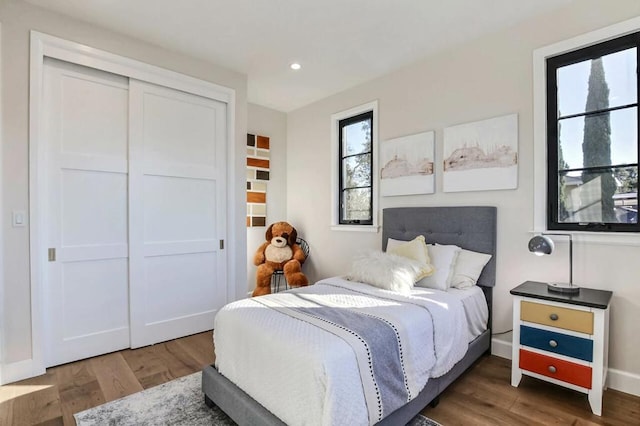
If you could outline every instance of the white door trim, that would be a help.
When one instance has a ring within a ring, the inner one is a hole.
[[[4,279],[3,256],[2,244],[0,244],[0,385],[5,383],[3,373],[5,354],[4,328],[7,323],[3,307],[4,295]],[[0,22],[0,188],[3,188],[2,183],[2,159],[3,157],[1,148],[3,144],[2,107],[2,59],[1,24]],[[2,238],[2,229],[5,226],[3,218],[3,201],[0,195],[0,224],[2,224],[2,228],[0,228],[0,240],[4,241]]]
[[[39,191],[46,177],[41,171],[45,163],[45,151],[42,139],[43,120],[42,113],[43,97],[42,86],[45,56],[137,79],[206,97],[227,103],[227,168],[228,184],[233,185],[236,168],[235,141],[235,90],[84,45],[31,30],[30,57],[29,187],[30,245],[31,327],[32,359],[21,361],[30,365],[21,369],[20,373],[11,378],[12,381],[45,373],[42,350],[43,333],[42,302],[46,255],[46,247],[43,240],[44,220],[47,215],[46,195]],[[234,215],[236,197],[233,187],[227,192],[227,233],[219,237],[226,240],[228,281],[227,288],[227,300],[235,296],[235,274],[237,258],[234,254],[237,220]]]

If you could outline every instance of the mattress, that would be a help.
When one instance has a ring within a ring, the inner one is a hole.
[[[462,303],[467,321],[466,320],[467,332],[467,342],[469,343],[482,333],[487,329],[488,318],[489,314],[486,299],[484,293],[479,286],[474,286],[464,289],[450,288],[445,292],[459,299]],[[435,292],[443,292],[439,290],[416,288],[412,289],[412,294],[417,295]]]
[[[469,343],[486,330],[489,316],[489,311],[484,293],[480,287],[476,286],[465,289],[451,288],[446,292],[460,298],[462,302],[467,321],[468,335],[468,341]]]
[[[356,351],[340,333],[342,327],[334,331],[321,329],[297,310],[316,312],[325,307],[343,307],[380,318],[394,326],[401,351],[403,386],[410,400],[423,388],[429,378],[445,374],[465,353],[470,337],[481,325],[482,309],[477,296],[484,298],[480,289],[440,292],[428,289],[417,289],[407,297],[359,283],[349,282],[336,277],[299,290],[234,302],[222,309],[216,317],[214,336],[216,351],[216,366],[219,372],[288,424],[365,425],[375,423],[392,410],[382,413],[381,405],[372,411],[370,378],[362,374],[363,364]],[[470,327],[465,318],[473,318],[476,322]]]

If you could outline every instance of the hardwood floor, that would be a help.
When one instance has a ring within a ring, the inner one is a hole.
[[[58,425],[75,425],[73,414],[84,410],[201,370],[205,366],[214,362],[212,335],[210,331],[171,341],[134,350],[125,350],[47,369],[45,375],[7,385],[0,387],[0,426],[37,425],[47,426]]]
[[[86,409],[195,372],[214,361],[211,331],[195,335],[139,349],[121,351],[48,369],[45,375],[0,387],[0,426],[27,425],[75,425],[73,414]],[[591,415],[586,395],[528,377],[524,377],[519,388],[510,387],[510,361],[490,355],[482,359],[444,392],[436,408],[426,407],[422,413],[446,426],[469,425],[640,425],[640,398],[612,390],[605,391],[603,417]]]
[[[592,414],[585,394],[525,376],[517,389],[510,385],[511,361],[493,356],[483,358],[441,394],[439,403],[435,408],[427,407],[422,413],[446,426],[465,425],[483,426],[510,425],[618,425],[623,426],[640,425],[640,398],[614,390],[604,391],[603,416],[599,417]]]

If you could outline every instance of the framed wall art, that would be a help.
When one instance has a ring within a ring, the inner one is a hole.
[[[513,189],[518,187],[518,117],[516,113],[499,117],[444,128],[443,158],[443,192],[449,192]]]
[[[435,192],[434,173],[434,155],[435,135],[433,131],[421,133],[387,140],[380,144],[380,162],[381,166],[380,177],[381,196],[392,196],[422,194],[431,194]]]

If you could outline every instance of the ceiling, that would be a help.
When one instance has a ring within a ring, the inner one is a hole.
[[[448,47],[506,27],[528,18],[568,4],[571,0],[236,0],[24,0],[30,3],[142,40],[223,66],[248,75],[248,102],[287,112],[395,70]],[[288,67],[293,62],[302,63],[302,70],[294,71]]]

